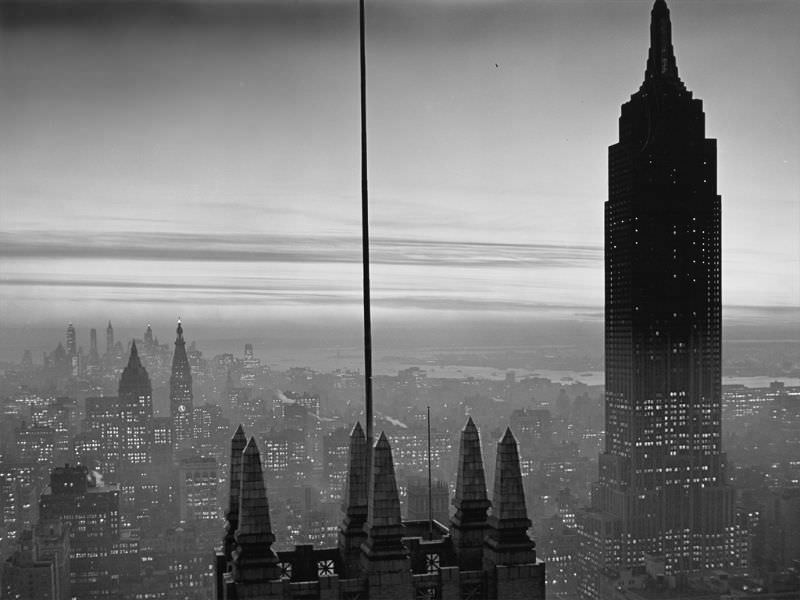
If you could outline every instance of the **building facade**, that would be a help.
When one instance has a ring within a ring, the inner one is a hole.
[[[89,598],[111,595],[119,592],[120,564],[117,546],[120,539],[120,518],[119,493],[116,486],[97,486],[86,467],[65,465],[51,471],[50,486],[41,494],[39,502],[39,523],[60,522],[69,533],[69,567],[71,596],[77,598]]]
[[[149,464],[152,460],[153,432],[153,417],[152,388],[149,376],[141,362],[134,342],[131,346],[129,360],[120,378],[118,396],[121,426],[121,463],[123,468],[133,465]]]
[[[716,140],[705,137],[703,103],[692,96],[679,77],[671,39],[670,12],[664,0],[656,0],[651,13],[650,47],[644,82],[623,107],[619,123],[619,142],[609,148],[609,193],[605,208],[605,353],[606,357],[605,450],[599,457],[599,480],[593,489],[591,509],[581,514],[583,597],[600,598],[597,583],[605,569],[628,568],[645,563],[645,556],[663,556],[667,575],[679,577],[702,570],[732,566],[737,534],[734,524],[734,493],[725,480],[725,457],[721,448],[721,372],[720,197],[717,193]]]

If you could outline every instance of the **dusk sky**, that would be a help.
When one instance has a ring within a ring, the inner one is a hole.
[[[60,8],[2,8],[0,34],[0,314],[3,329],[73,323],[101,328],[109,318],[128,322],[171,321],[178,315],[196,323],[334,322],[361,314],[357,2],[265,0],[259,3],[105,5],[104,9],[65,1]],[[616,141],[620,107],[642,82],[649,38],[650,0],[584,1],[381,0],[367,3],[369,157],[375,319],[402,323],[455,318],[468,322],[492,318],[601,320],[603,304],[603,203],[607,195],[607,147]],[[705,104],[707,135],[718,139],[719,188],[723,209],[723,300],[727,322],[792,323],[800,314],[800,1],[670,0],[674,41],[680,77]]]

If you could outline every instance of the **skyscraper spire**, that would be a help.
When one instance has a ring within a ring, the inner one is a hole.
[[[651,12],[650,39],[650,45],[645,80],[657,78],[679,82],[677,66],[672,43],[670,13],[665,0],[656,0]]]
[[[360,554],[361,544],[366,540],[366,532],[364,526],[367,517],[368,501],[368,462],[367,440],[361,425],[358,421],[350,434],[349,455],[349,463],[343,498],[342,508],[344,515],[339,531],[338,544],[348,576],[353,577],[360,569]]]
[[[229,503],[228,510],[226,514],[226,534],[224,538],[224,552],[227,560],[230,560],[232,551],[235,549],[235,533],[238,527],[239,511],[239,499],[241,476],[242,454],[247,444],[247,440],[241,423],[237,428],[231,440],[230,469],[229,484]]]
[[[235,535],[237,549],[232,553],[233,563],[233,578],[236,583],[256,583],[272,581],[279,578],[278,559],[271,547],[275,539],[271,529],[269,509],[259,452],[254,438],[251,437],[242,455],[239,498],[238,525]]]
[[[180,320],[178,320],[170,383],[170,414],[173,426],[173,440],[176,448],[187,445],[190,441],[192,436],[192,422],[193,400],[191,368],[189,364],[186,352],[182,326]]]
[[[487,510],[490,505],[488,498],[478,430],[470,417],[461,433],[456,486],[456,491],[452,503],[456,509],[451,528],[454,545],[458,558],[460,568],[468,570],[476,570],[482,568],[482,549],[487,521]]]
[[[373,449],[373,464],[370,470],[370,479],[368,501],[368,514],[366,524],[368,539],[365,545],[369,550],[369,554],[397,556],[405,557],[405,551],[401,541],[403,530],[398,490],[390,445],[383,431]]]
[[[527,530],[531,524],[527,512],[518,454],[517,443],[510,429],[507,428],[503,438],[498,442],[494,486],[492,501],[492,512],[488,519],[490,527],[489,535],[486,542],[498,564],[518,564],[535,562],[534,542],[528,537]]]
[[[372,600],[388,600],[406,596],[411,583],[411,566],[403,541],[404,529],[401,519],[399,496],[390,445],[383,431],[372,451],[373,464],[369,471],[369,479],[368,514],[366,524],[367,537],[362,546],[362,570],[367,580],[367,596]]]
[[[139,357],[137,348],[134,339],[131,345],[128,364],[126,370],[137,371],[143,368]],[[124,376],[124,370],[123,373]]]

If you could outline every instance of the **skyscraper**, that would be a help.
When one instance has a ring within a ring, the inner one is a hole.
[[[192,423],[193,401],[191,368],[188,361],[182,327],[180,319],[177,326],[177,333],[170,380],[170,413],[174,427],[173,441],[176,447],[184,446],[192,437]]]
[[[78,351],[77,346],[76,331],[71,321],[68,325],[66,332],[66,350],[67,354],[71,357],[77,355]]]
[[[97,330],[94,328],[90,328],[90,344],[89,363],[93,365],[97,365],[99,361],[99,357],[97,341]]]
[[[593,491],[591,508],[582,518],[584,566],[583,596],[598,597],[598,570],[643,564],[647,553],[664,559],[668,576],[729,566],[733,531],[733,493],[725,481],[725,457],[721,448],[721,396],[720,201],[716,184],[716,140],[705,138],[703,103],[692,96],[679,77],[671,39],[670,12],[664,0],[656,0],[651,13],[650,46],[644,82],[623,107],[619,123],[619,142],[609,148],[609,195],[605,207],[605,353],[606,357],[605,448],[599,459],[599,480]]]
[[[133,465],[150,463],[152,459],[153,431],[153,418],[152,389],[149,375],[141,363],[135,342],[131,346],[129,361],[120,378],[118,398],[121,421],[121,462],[123,467]]]
[[[106,355],[111,356],[113,352],[114,344],[114,331],[111,322],[109,321],[107,326],[106,333]]]
[[[121,555],[115,551],[115,544],[119,542],[120,528],[119,493],[116,486],[98,486],[86,467],[65,465],[54,469],[50,475],[50,486],[44,490],[39,499],[40,523],[62,522],[69,533],[69,567],[71,596],[77,598],[109,597],[119,592],[119,582]]]

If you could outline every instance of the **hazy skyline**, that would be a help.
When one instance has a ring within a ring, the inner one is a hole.
[[[276,1],[256,5],[134,4],[16,9],[3,4],[0,37],[0,314],[5,328],[84,321],[101,328],[106,319],[169,321],[175,316],[218,324],[356,321],[361,309],[356,4],[336,1],[299,3]],[[603,298],[603,204],[607,195],[607,147],[615,141],[619,107],[641,84],[647,55],[650,0],[605,2],[367,2],[368,102],[375,325],[441,319],[480,321],[493,318],[601,320]],[[723,301],[726,322],[791,324],[800,312],[800,81],[799,5],[795,2],[671,1],[673,34],[680,76],[705,106],[708,136],[718,140],[723,219]]]

